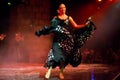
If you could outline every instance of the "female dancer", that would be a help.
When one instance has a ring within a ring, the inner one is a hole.
[[[51,25],[48,27],[45,26],[44,28],[35,32],[35,33],[37,36],[44,35],[51,33],[54,33],[54,37],[52,47],[50,50],[48,57],[45,64],[45,67],[48,67],[48,70],[45,76],[48,80],[49,79],[51,71],[51,70],[57,66],[59,66],[60,70],[59,75],[60,79],[64,79],[63,71],[65,67],[69,64],[70,64],[74,67],[78,66],[81,62],[81,54],[79,48],[82,47],[82,46],[87,39],[95,29],[95,27],[93,23],[89,20],[84,24],[80,25],[76,24],[76,23],[71,16],[66,15],[66,8],[65,4],[61,3],[58,8],[57,11],[58,15],[54,17],[51,21]]]

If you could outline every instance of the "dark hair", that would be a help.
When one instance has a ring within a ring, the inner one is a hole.
[[[59,8],[60,4],[65,4],[66,5],[67,4],[66,0],[51,0],[51,6],[50,4],[51,8],[51,20],[56,14],[57,16],[57,9]]]
[[[58,9],[61,4],[65,4],[66,5],[65,3],[61,2],[57,4],[56,7],[56,11]]]

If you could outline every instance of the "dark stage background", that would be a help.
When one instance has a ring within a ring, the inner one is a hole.
[[[56,11],[57,3],[58,5],[60,1],[66,4],[67,8],[67,14],[73,17],[73,19],[77,22],[75,23],[81,24],[85,23],[86,19],[90,16],[92,16],[94,22],[97,27],[97,29],[92,36],[81,49],[83,60],[82,58],[82,63],[106,63],[108,64],[119,63],[120,59],[120,36],[119,38],[120,32],[120,1],[118,0],[112,0],[114,1],[106,0],[102,1],[104,2],[99,2],[96,0],[42,0],[44,1],[38,0],[0,0],[0,36],[5,35],[3,40],[0,37],[0,63],[44,63],[52,43],[52,35],[41,36],[40,38],[34,35],[35,31],[42,28],[46,25],[49,25],[50,20],[56,15]]]

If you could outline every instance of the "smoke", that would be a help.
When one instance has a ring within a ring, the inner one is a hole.
[[[120,32],[120,26],[119,28],[120,24],[119,22],[120,18],[120,15],[119,17],[120,13],[120,2],[116,2],[108,5],[104,4],[105,6],[104,8],[104,6],[99,9],[101,10],[97,10],[99,11],[95,13],[93,19],[94,17],[93,22],[94,20],[96,27],[97,25],[97,30],[95,32],[95,34],[94,34],[92,39],[90,39],[87,45],[89,47],[94,47],[92,48],[97,49],[104,50],[102,49],[112,48],[119,49],[120,45],[120,40],[118,36],[119,36]]]

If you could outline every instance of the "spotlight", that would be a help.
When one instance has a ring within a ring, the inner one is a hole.
[[[11,6],[11,2],[8,2],[8,5]]]
[[[102,2],[102,0],[98,0],[98,2]]]
[[[110,0],[108,1],[112,1],[114,0]]]

